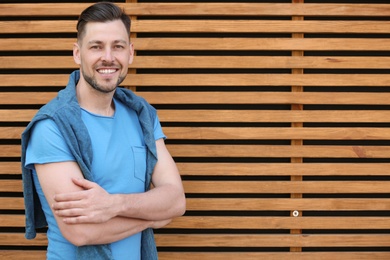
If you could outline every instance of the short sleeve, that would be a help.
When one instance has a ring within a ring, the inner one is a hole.
[[[162,139],[160,138],[166,139],[166,137],[162,130],[162,128],[158,117],[156,114],[154,125],[154,134],[155,140]]]
[[[26,161],[25,166],[31,169],[34,169],[34,164],[41,164],[57,162],[71,161],[75,161],[75,159],[71,152],[62,135],[54,121],[50,119],[48,119],[37,121],[31,131],[31,135],[27,146],[26,153]]]

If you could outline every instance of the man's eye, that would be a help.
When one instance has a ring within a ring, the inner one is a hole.
[[[125,47],[121,45],[116,45],[115,48],[119,49],[123,49]]]
[[[94,49],[99,49],[100,47],[101,46],[94,45],[89,48]]]

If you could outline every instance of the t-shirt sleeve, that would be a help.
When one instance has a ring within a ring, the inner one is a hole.
[[[161,139],[161,138],[165,139],[167,138],[163,132],[162,129],[158,116],[155,117],[154,128],[154,134],[155,140]]]
[[[31,131],[31,135],[27,146],[26,153],[26,161],[25,166],[31,169],[34,169],[34,164],[41,164],[57,162],[71,161],[75,161],[75,159],[71,152],[62,135],[54,121],[50,119],[41,120],[36,122]]]

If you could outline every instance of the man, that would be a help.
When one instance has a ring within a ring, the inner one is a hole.
[[[77,25],[78,37],[73,49],[73,56],[80,69],[71,74],[66,88],[58,93],[57,97],[40,109],[22,135],[22,165],[26,214],[26,237],[30,239],[35,237],[35,229],[47,225],[48,246],[47,259],[157,259],[157,254],[152,229],[165,226],[173,218],[185,213],[185,198],[180,176],[175,164],[164,143],[164,136],[155,110],[144,100],[128,90],[117,87],[125,78],[134,55],[133,46],[130,42],[130,19],[121,9],[112,3],[102,2],[91,6],[82,12]],[[152,182],[154,189],[149,189]]]

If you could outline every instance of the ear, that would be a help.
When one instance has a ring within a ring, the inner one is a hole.
[[[73,48],[73,58],[76,64],[80,65],[81,63],[80,51],[80,47],[78,43],[74,43]]]
[[[134,45],[131,43],[130,42],[129,55],[130,53],[129,58],[129,64],[132,64],[134,56]]]

